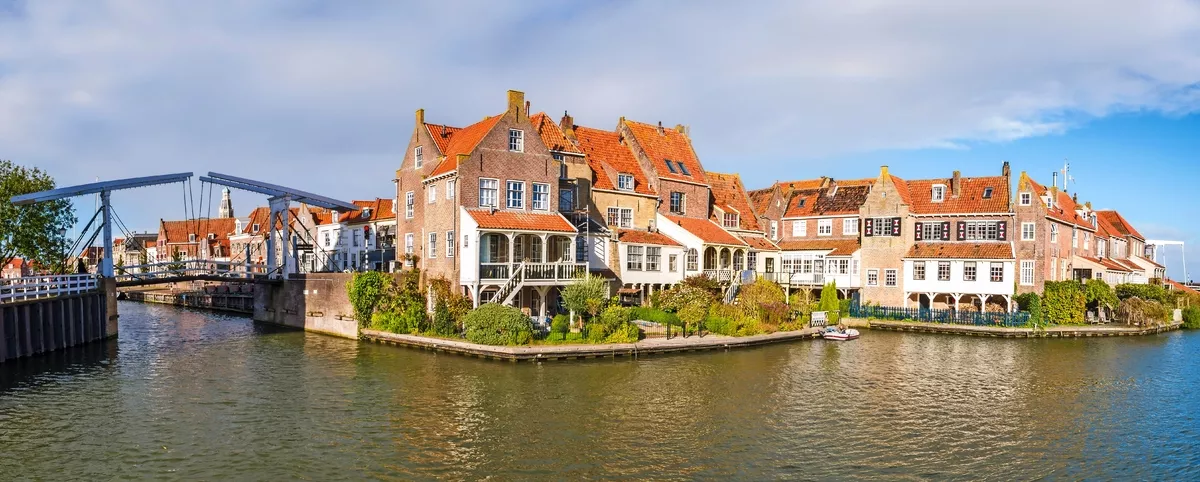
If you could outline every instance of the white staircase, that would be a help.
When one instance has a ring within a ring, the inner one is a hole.
[[[493,302],[498,302],[503,305],[509,305],[522,286],[524,281],[525,264],[522,263],[514,267],[512,274],[505,284],[500,287],[492,299]]]

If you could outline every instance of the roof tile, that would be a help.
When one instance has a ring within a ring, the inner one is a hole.
[[[860,249],[860,243],[858,239],[809,239],[804,240],[797,240],[783,241],[778,244],[781,249],[785,251],[809,251],[830,250],[829,256],[848,256],[852,255]]]
[[[739,228],[748,231],[762,231],[755,212],[751,206],[743,184],[739,175],[707,172],[705,174],[709,182],[713,201],[724,210],[731,208],[739,214]],[[718,222],[723,221],[717,218],[714,210],[713,221]]]
[[[649,195],[656,195],[655,191],[651,187],[640,165],[627,145],[622,144],[619,133],[581,126],[577,126],[573,129],[580,148],[586,155],[595,177],[593,187],[597,189],[608,190],[616,190],[615,180],[610,178],[609,172],[632,174],[634,178],[634,192]]]
[[[481,229],[498,229],[532,231],[568,232],[573,234],[576,230],[562,215],[555,213],[538,214],[525,212],[498,210],[493,212],[487,209],[466,209]]]
[[[662,128],[658,126],[633,121],[625,120],[625,124],[648,156],[653,168],[660,178],[707,184],[703,168],[694,151],[690,141],[686,135],[672,128]],[[667,167],[666,160],[682,163],[690,175],[680,172],[674,173]]]
[[[669,237],[661,233],[637,230],[622,229],[617,232],[619,242],[623,243],[644,244],[668,246],[681,246],[681,244]]]
[[[746,246],[747,243],[729,233],[715,223],[708,219],[694,218],[667,215],[663,216],[699,238],[705,243],[738,246]]]
[[[934,242],[930,243],[915,243],[904,258],[929,259],[984,259],[1007,260],[1014,259],[1012,247],[1010,243],[989,243]]]

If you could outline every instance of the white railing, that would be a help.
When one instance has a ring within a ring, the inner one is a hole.
[[[588,272],[586,263],[562,262],[554,263],[480,263],[480,279],[489,281],[508,280],[512,278],[514,274],[520,274],[523,280],[529,282],[567,282],[584,278]]]
[[[703,275],[719,282],[732,281],[732,270],[728,269],[707,269],[703,270]]]
[[[22,301],[31,299],[46,298],[94,291],[98,288],[97,278],[89,274],[76,274],[74,275],[58,275],[25,277],[0,280],[0,303],[6,303]]]
[[[514,267],[514,275],[503,285],[498,289],[492,300],[494,302],[499,299],[501,304],[508,304],[511,300],[513,294],[521,287],[522,283],[523,265],[518,265]]]
[[[207,276],[227,277],[234,279],[246,279],[269,274],[266,265],[260,264],[238,264],[208,260],[187,260],[177,262],[169,261],[122,267],[117,268],[115,279],[120,282],[159,280],[184,277]]]

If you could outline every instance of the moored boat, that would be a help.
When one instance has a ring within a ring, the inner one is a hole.
[[[836,327],[827,327],[825,331],[821,334],[823,338],[829,340],[841,341],[852,340],[858,338],[860,334],[857,330],[852,328],[844,329],[840,329]]]

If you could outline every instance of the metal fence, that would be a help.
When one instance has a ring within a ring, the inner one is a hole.
[[[985,326],[1020,327],[1027,326],[1030,319],[1030,314],[1024,311],[1012,312],[982,312],[919,308],[905,308],[874,306],[863,306],[853,303],[850,308],[850,317],[884,320],[915,321],[962,325]]]

